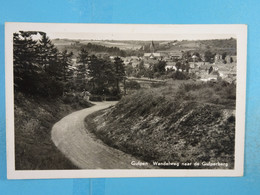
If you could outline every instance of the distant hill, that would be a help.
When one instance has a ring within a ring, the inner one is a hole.
[[[164,42],[159,44],[158,49],[160,51],[169,52],[179,50],[183,51],[187,51],[203,53],[208,50],[209,50],[214,53],[219,53],[221,54],[225,52],[230,55],[236,55],[237,44],[236,43],[236,39],[232,38],[230,39],[226,39],[206,40],[197,40],[193,41],[189,40],[186,40],[174,42],[170,41],[171,42]]]
[[[110,55],[119,56],[140,55],[143,55],[143,53],[140,54],[139,50],[142,46],[142,45],[136,42],[128,41],[111,41],[103,40],[105,41],[97,40],[79,40],[59,39],[53,39],[52,41],[55,45],[60,51],[67,50],[70,52],[72,52],[77,55],[81,47],[84,47],[90,54],[94,54],[102,52],[107,53]]]
[[[59,50],[66,50],[71,51],[75,54],[77,54],[79,50],[82,46],[88,49],[87,45],[92,45],[89,52],[106,52],[112,55],[117,55],[121,56],[125,55],[129,56],[130,55],[142,55],[146,52],[150,52],[150,47],[151,41],[119,40],[81,40],[59,39],[53,39],[52,41]],[[175,40],[171,41],[153,41],[157,52],[166,52],[183,51],[187,51],[203,53],[208,50],[212,52],[221,54],[225,52],[229,55],[236,55],[237,44],[236,43],[236,39],[231,38],[229,39],[202,40],[185,40],[179,41]],[[95,50],[93,45],[97,46]]]

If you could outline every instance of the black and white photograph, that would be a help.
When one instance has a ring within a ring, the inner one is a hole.
[[[156,25],[112,24],[78,24],[6,23],[6,72],[7,154],[8,177],[12,179],[108,177],[140,177],[211,176],[243,176],[246,75],[246,37],[247,29],[245,25]]]

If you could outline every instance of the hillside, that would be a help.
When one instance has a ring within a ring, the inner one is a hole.
[[[84,47],[90,54],[105,53],[106,53],[113,56],[120,56],[137,55],[141,45],[138,43],[130,41],[126,42],[114,41],[109,41],[89,40],[79,40],[59,39],[58,39],[51,40],[57,48],[61,51],[68,50],[69,52],[73,52],[76,56],[81,48]]]
[[[134,94],[125,97],[117,104],[115,108],[98,113],[86,118],[86,122],[95,126],[91,130],[102,140],[109,145],[131,154],[151,163],[155,161],[160,162],[168,162],[191,163],[198,162],[201,164],[195,168],[220,168],[225,169],[234,167],[234,146],[235,124],[234,108],[235,104],[235,86],[222,82],[217,84],[211,83],[196,83],[184,84],[176,88],[170,85],[152,89],[140,90]],[[202,167],[201,162],[224,163],[228,163],[223,166],[219,167],[210,166]],[[177,167],[163,166],[163,168],[194,168],[194,166],[187,166],[181,165]]]
[[[236,55],[236,39],[232,38],[230,39],[226,39],[204,40],[185,40],[179,41],[175,40],[171,41],[153,41],[156,49],[159,52],[189,51],[203,53],[208,50],[212,51],[214,53],[219,53],[221,54],[225,52],[230,55]],[[121,55],[124,50],[129,52],[123,55],[137,55],[139,51],[141,56],[144,52],[150,52],[150,47],[151,41],[137,41],[131,40],[127,41],[127,40],[123,41],[111,40],[80,40],[58,39],[51,40],[58,49],[62,51],[66,49],[73,52],[73,53],[77,53],[80,47],[89,45],[89,43],[95,45],[103,47],[103,52],[109,51],[109,48],[115,47],[121,50]],[[120,55],[120,51],[112,52],[107,52],[113,55]],[[139,50],[144,47],[144,51]]]
[[[158,50],[161,51],[167,52],[178,51],[191,51],[195,52],[203,53],[208,50],[209,50],[214,53],[218,53],[221,54],[225,52],[229,55],[236,55],[236,39],[230,38],[232,39],[225,39],[205,40],[186,40],[174,42],[164,42],[164,44],[159,44]]]
[[[89,107],[91,105],[85,104],[74,103],[70,104],[66,104],[60,99],[46,99],[37,97],[27,96],[20,92],[16,92],[14,102],[15,128],[15,166],[16,170],[38,170],[61,169],[77,169],[77,167],[70,162],[56,147],[51,140],[51,129],[53,124],[61,119],[61,118],[74,111],[85,107]]]

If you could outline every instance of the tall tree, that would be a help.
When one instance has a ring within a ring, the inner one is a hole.
[[[43,82],[42,83],[41,92],[45,94],[47,96],[58,96],[62,95],[64,86],[63,87],[62,76],[62,66],[59,59],[58,54],[59,54],[58,50],[49,38],[45,32],[39,32],[40,36],[41,34],[41,39],[39,40],[39,44],[38,49],[39,47],[39,53],[38,62],[42,67],[44,70],[42,77]]]
[[[160,73],[158,74],[160,75],[164,74],[166,70],[165,71],[166,62],[164,61],[159,61],[158,63],[154,65],[154,72]]]
[[[93,54],[90,58],[90,62],[88,67],[89,73],[90,79],[91,77],[91,82],[93,86],[91,91],[92,93],[100,95],[109,94],[109,90],[110,86],[113,86],[112,83],[115,83],[115,79],[113,79],[113,66],[112,66],[110,61],[105,59],[99,58],[98,58],[94,55]]]
[[[182,64],[181,61],[178,61],[176,64],[177,71],[180,71],[178,70],[182,68]]]
[[[121,58],[117,57],[114,59],[115,71],[115,75],[116,85],[117,95],[121,94],[120,93],[120,89],[119,84],[122,80],[123,82],[123,80],[126,75],[125,76],[125,71],[124,64]]]
[[[78,55],[77,62],[78,66],[77,67],[77,76],[76,80],[78,88],[78,90],[84,90],[86,88],[87,80],[87,67],[89,63],[89,55],[86,49],[82,47]]]
[[[96,56],[92,55],[90,58],[90,62],[88,67],[89,73],[93,87],[92,91],[90,91],[94,94],[103,95],[119,95],[120,93],[120,85],[119,87],[120,82],[122,82],[125,76],[125,72],[123,64],[123,61],[119,58],[115,58],[114,62],[112,62],[108,59],[98,58]]]
[[[27,87],[31,85],[32,78],[38,79],[37,75],[41,72],[41,70],[36,60],[36,57],[38,53],[37,50],[37,41],[36,41],[32,39],[32,35],[36,34],[36,32],[27,32],[21,31],[17,33],[14,33],[13,38],[13,47],[14,77],[14,84],[16,89],[29,92],[29,93],[33,93],[34,89],[32,87],[30,88]]]
[[[44,32],[28,31],[21,31],[14,34],[14,70],[15,84],[18,90],[31,94],[43,96],[47,96],[51,97],[60,95],[62,91],[62,84],[60,81],[60,69],[58,61],[58,51]]]
[[[214,54],[210,51],[208,51],[210,50],[206,51],[204,55],[206,63],[207,62],[213,62],[214,60],[215,54]]]
[[[190,52],[189,51],[185,51],[183,54],[182,59],[183,57],[183,60],[187,61],[185,60],[189,61],[192,61],[192,57]]]
[[[53,44],[45,32],[40,32],[41,36],[41,38],[39,41],[39,53],[38,62],[44,69],[44,70],[50,74],[56,75],[54,74],[58,72],[56,71],[60,71],[58,61],[58,51],[54,44]]]
[[[72,89],[73,83],[73,76],[74,72],[72,60],[73,53],[66,50],[64,50],[64,51],[60,53],[59,58],[62,69],[61,70],[62,75],[62,79],[64,87],[63,92],[67,90],[68,91],[71,87]]]

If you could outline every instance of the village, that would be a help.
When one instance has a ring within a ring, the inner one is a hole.
[[[204,52],[200,54],[196,52],[190,54],[189,51],[175,51],[171,52],[157,51],[152,41],[150,47],[150,53],[144,53],[144,55],[139,57],[138,56],[120,57],[124,62],[125,66],[131,65],[135,70],[142,61],[146,69],[151,69],[154,64],[158,63],[158,61],[165,61],[165,68],[166,72],[169,71],[175,71],[186,72],[195,74],[197,79],[203,81],[215,81],[219,79],[225,80],[230,83],[236,83],[236,64],[237,60],[236,56],[217,54],[210,60],[211,62],[206,61]],[[178,64],[185,64],[185,67],[181,66],[178,67]],[[110,56],[110,59],[113,60],[116,56]],[[190,56],[185,55],[189,53]]]
[[[237,59],[236,55],[230,55],[226,53],[213,53],[209,56],[205,56],[206,52],[199,52],[186,50],[182,50],[177,48],[171,51],[167,51],[159,50],[155,45],[153,41],[149,44],[149,52],[144,52],[138,55],[128,56],[119,56],[111,55],[105,52],[96,52],[95,55],[100,58],[104,58],[108,59],[112,61],[117,57],[121,58],[124,64],[126,72],[126,75],[136,77],[136,74],[132,74],[138,72],[141,64],[146,72],[152,70],[155,64],[159,62],[164,62],[165,73],[174,72],[178,71],[192,74],[194,79],[207,82],[208,81],[216,81],[220,79],[225,81],[229,83],[236,83],[236,69]],[[74,65],[75,70],[77,66],[77,59],[72,59]],[[146,73],[142,73],[137,76],[140,77],[148,77]],[[131,69],[130,74],[127,74],[127,69]],[[138,49],[140,50],[144,50],[144,46]]]

